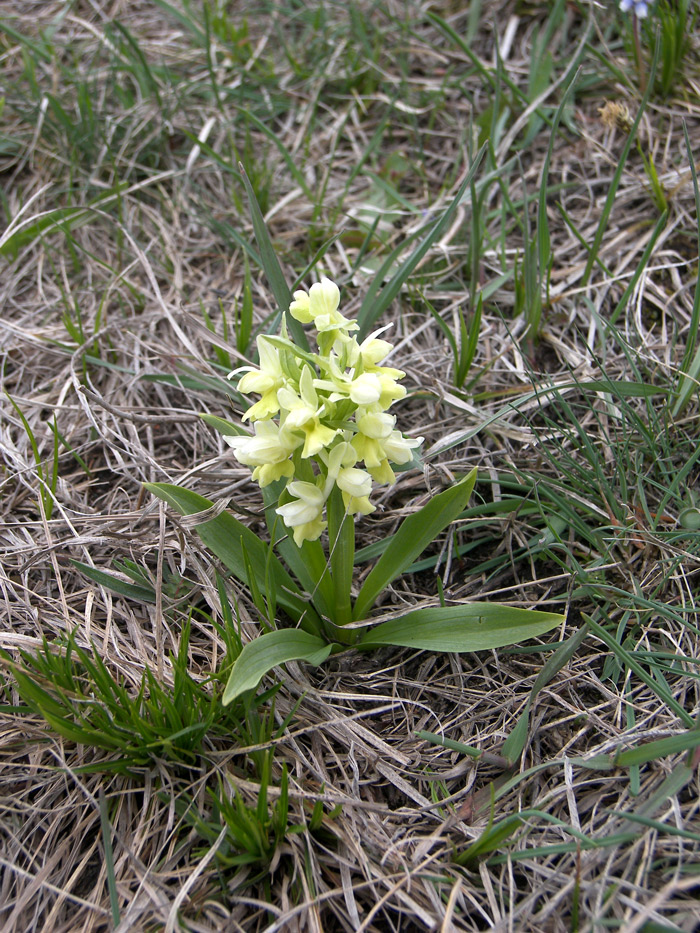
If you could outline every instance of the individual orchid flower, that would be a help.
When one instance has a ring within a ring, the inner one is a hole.
[[[243,395],[252,393],[261,394],[262,398],[246,411],[242,420],[256,421],[270,417],[277,413],[280,408],[277,397],[277,391],[285,385],[286,377],[282,368],[280,358],[280,352],[266,337],[261,335],[256,339],[260,361],[260,368],[246,372],[241,378],[238,384],[238,389]]]
[[[370,373],[364,372],[352,380],[349,385],[349,395],[353,402],[362,406],[370,405],[381,400],[383,389],[382,381],[376,373]]]
[[[414,438],[406,438],[399,430],[393,430],[388,438],[383,439],[382,444],[387,457],[391,461],[399,465],[403,465],[411,461],[413,457],[413,450],[420,446],[424,442],[424,437]]]
[[[404,371],[391,367],[382,367],[378,365],[391,351],[393,347],[388,341],[377,339],[377,335],[387,330],[389,325],[370,334],[358,347],[358,356],[364,372],[379,374],[387,385],[389,379],[394,381],[402,379],[405,375]],[[403,393],[395,397],[401,397],[405,396],[405,389]]]
[[[363,367],[365,371],[372,371],[391,351],[394,347],[388,341],[376,338],[378,335],[388,328],[382,328],[369,335],[359,346],[359,357],[361,358]],[[400,373],[397,369],[395,372]]]
[[[402,378],[404,373],[400,371],[386,368],[383,368],[378,371],[378,377],[380,382],[381,390],[379,401],[380,407],[384,410],[388,409],[395,401],[404,398],[407,393],[405,387],[397,383],[397,378]]]
[[[322,332],[335,328],[352,329],[357,329],[357,324],[346,319],[338,310],[340,295],[338,286],[326,277],[322,277],[321,282],[312,285],[308,294],[302,290],[295,291],[289,310],[293,317],[302,323],[313,323],[317,331]]]
[[[302,290],[295,291],[289,310],[293,317],[302,323],[312,323],[317,331],[319,347],[322,356],[327,356],[336,341],[344,342],[349,339],[349,331],[358,329],[357,323],[353,320],[346,319],[338,310],[340,295],[338,286],[326,277],[322,277],[321,281],[311,286],[308,294]]]
[[[336,360],[331,357],[329,361],[329,371],[330,379],[324,379],[314,380],[314,387],[329,393],[329,401],[335,402],[347,397],[357,405],[369,405],[379,401],[382,395],[383,385],[377,373],[368,373],[362,372],[358,375],[343,373],[337,364]]]
[[[301,445],[302,439],[285,433],[272,420],[261,420],[254,423],[255,436],[227,435],[223,439],[234,449],[234,454],[240,463],[253,468],[253,478],[262,488],[284,477],[291,478],[294,474],[294,463],[289,459],[295,448]]]
[[[379,462],[377,466],[368,466],[368,471],[375,482],[381,485],[391,485],[396,481],[396,476],[387,458],[386,457]]]
[[[279,507],[275,510],[282,518],[286,526],[292,529],[295,543],[299,548],[307,540],[315,540],[321,535],[327,524],[322,515],[326,499],[324,492],[316,484],[302,481],[295,481],[288,484],[287,490],[296,499]]]
[[[303,432],[305,438],[302,458],[310,458],[330,444],[337,434],[337,430],[322,423],[321,418],[326,412],[326,404],[321,404],[313,385],[313,377],[310,367],[304,367],[299,383],[299,394],[289,387],[279,389],[278,398],[280,406],[286,413],[284,420],[284,430]]]
[[[405,397],[407,390],[396,381],[406,375],[403,371],[387,367],[379,367],[370,364],[367,369],[363,366],[360,356],[353,372],[343,372],[340,368],[337,357],[331,353],[326,365],[328,378],[314,381],[314,387],[330,393],[329,398],[332,402],[348,396],[356,405],[365,406],[378,402],[383,411],[389,408],[395,400]]]
[[[367,515],[374,511],[376,507],[371,504],[369,497],[372,490],[372,477],[369,472],[355,468],[346,468],[341,470],[337,479],[337,486],[341,491],[344,503],[348,514],[360,514]]]
[[[315,323],[318,316],[328,317],[336,312],[339,304],[340,293],[337,285],[324,276],[319,283],[312,285],[308,293],[303,290],[295,291],[289,309],[294,318],[304,324]]]
[[[356,420],[359,433],[374,439],[383,439],[389,437],[394,427],[396,420],[395,416],[383,411],[363,410],[358,410],[356,416]]]
[[[358,419],[359,432],[353,436],[351,443],[359,458],[363,460],[372,477],[378,482],[392,484],[396,477],[390,466],[389,461],[399,465],[407,464],[413,458],[412,450],[418,447],[423,441],[423,437],[414,439],[404,437],[402,433],[394,428],[395,418],[384,412],[368,412]]]
[[[327,465],[327,475],[325,491],[328,497],[335,483],[341,491],[345,506],[349,514],[368,514],[376,509],[369,500],[372,488],[372,477],[367,471],[356,468],[357,455],[353,447],[349,442],[341,441],[334,446],[330,453],[322,455],[322,459]]]
[[[374,469],[379,468],[382,462],[386,457],[380,440],[368,436],[361,433],[357,433],[353,437],[351,442],[357,454],[359,460],[362,460],[367,468],[370,472]]]
[[[363,460],[367,468],[371,470],[378,468],[386,456],[383,445],[383,440],[391,435],[395,422],[395,417],[385,412],[377,411],[366,411],[362,413],[358,411],[356,418],[358,431],[353,437],[351,443],[359,459]]]

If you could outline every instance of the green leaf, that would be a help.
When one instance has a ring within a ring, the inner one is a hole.
[[[302,597],[301,592],[281,563],[274,555],[269,555],[269,544],[262,541],[248,528],[229,513],[225,512],[195,527],[203,542],[240,581],[247,583],[248,579],[244,549],[261,593],[265,592],[267,575],[275,589],[277,601],[296,622],[305,619],[306,623],[316,628],[320,628],[320,621],[310,604]],[[145,483],[144,487],[177,510],[183,516],[205,511],[214,507],[214,503],[191,491],[172,484],[158,483]]]
[[[259,248],[263,268],[279,308],[285,315],[287,326],[295,344],[302,349],[308,349],[308,342],[301,324],[288,313],[289,306],[292,300],[292,295],[283,273],[252,186],[242,165],[238,166],[248,196],[253,227]]]
[[[225,419],[212,415],[204,413],[200,413],[200,418],[207,424],[219,433],[225,436],[250,436],[248,431],[240,425],[230,422]]]
[[[362,638],[358,647],[389,645],[448,652],[473,652],[516,644],[545,633],[563,622],[565,617],[556,613],[516,608],[493,603],[475,603],[456,606],[431,608],[414,610],[399,617],[380,624],[368,631]]]
[[[150,587],[129,583],[109,572],[100,570],[75,559],[71,559],[71,563],[90,579],[120,595],[143,602],[156,603],[155,591]]]
[[[245,645],[235,662],[222,698],[222,703],[227,704],[243,693],[256,687],[263,676],[274,667],[292,660],[302,660],[314,665],[320,665],[329,655],[333,647],[321,638],[297,629],[284,629],[263,635]]]
[[[421,509],[404,520],[385,551],[366,579],[357,597],[353,612],[353,620],[364,618],[378,596],[387,585],[409,567],[415,559],[436,537],[443,529],[458,517],[465,507],[475,484],[477,473],[476,467],[465,477],[453,486],[435,496]]]

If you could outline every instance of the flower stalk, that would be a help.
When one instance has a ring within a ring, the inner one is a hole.
[[[632,16],[632,31],[637,68],[639,79],[640,93],[644,95],[647,85],[647,78],[642,51],[640,33],[640,21],[648,16],[649,0],[620,0],[620,10],[623,12],[630,12]]]

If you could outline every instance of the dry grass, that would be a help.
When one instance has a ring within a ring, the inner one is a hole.
[[[183,625],[192,616],[188,670],[197,681],[220,669],[227,645],[209,620],[223,618],[213,562],[192,529],[142,492],[142,482],[179,482],[214,500],[226,499],[261,532],[259,490],[198,415],[241,413],[215,347],[241,359],[230,324],[244,296],[244,241],[255,246],[241,181],[192,140],[212,121],[205,143],[232,168],[240,157],[253,179],[290,284],[331,234],[344,231],[323,256],[324,272],[346,282],[345,314],[356,310],[372,273],[354,268],[363,234],[354,219],[393,152],[404,156],[400,172],[381,176],[403,197],[388,235],[393,246],[451,199],[465,173],[469,126],[494,103],[494,91],[416,3],[382,3],[313,9],[269,3],[261,13],[238,3],[228,22],[250,33],[210,36],[210,55],[186,23],[202,16],[178,5],[182,20],[155,3],[10,2],[5,11],[11,31],[0,33],[0,72],[5,98],[1,169],[7,217],[40,218],[59,208],[86,207],[78,218],[28,234],[0,260],[1,647],[6,652],[0,747],[0,927],[9,933],[114,929],[99,800],[104,797],[111,831],[120,931],[388,930],[695,930],[699,922],[697,859],[700,829],[697,768],[680,752],[630,766],[604,769],[598,756],[683,733],[698,712],[697,531],[682,532],[680,503],[698,490],[694,466],[670,498],[664,496],[697,448],[698,406],[693,399],[674,425],[666,413],[689,334],[697,269],[697,216],[680,123],[686,121],[693,151],[700,151],[699,71],[692,55],[681,95],[650,104],[639,133],[671,198],[669,219],[614,330],[605,328],[646,248],[656,216],[641,158],[632,150],[590,281],[583,272],[625,137],[598,120],[604,98],[638,99],[586,52],[580,92],[554,147],[549,184],[558,187],[548,207],[554,264],[541,341],[528,342],[512,276],[486,300],[470,393],[454,389],[449,346],[421,299],[421,291],[452,327],[468,293],[470,213],[467,205],[392,309],[395,364],[406,370],[410,397],[398,407],[401,426],[440,453],[378,498],[382,508],[358,528],[360,547],[388,536],[400,518],[470,465],[479,464],[478,506],[441,551],[440,570],[450,599],[494,599],[570,612],[562,641],[590,614],[636,656],[641,674],[591,633],[535,698],[524,753],[510,772],[498,754],[522,713],[547,653],[544,649],[443,656],[391,649],[370,656],[348,653],[318,668],[290,664],[281,672],[274,716],[286,727],[274,740],[273,803],[284,763],[290,775],[290,823],[304,827],[317,800],[325,801],[322,831],[288,834],[268,866],[230,866],[216,859],[225,835],[209,840],[184,823],[176,803],[189,798],[206,815],[218,775],[254,807],[259,790],[248,747],[213,729],[191,768],[159,758],[125,776],[110,769],[116,754],[65,740],[20,702],[8,660],[74,632],[134,694],[147,668],[168,688]],[[550,135],[542,125],[485,199],[481,285],[511,269],[525,236],[506,209],[529,192],[531,224]],[[532,50],[552,14],[551,5],[485,1],[470,49],[493,75],[498,35],[507,79],[526,91]],[[562,97],[554,81],[579,47],[590,16],[591,43],[627,74],[632,70],[607,10],[570,5],[558,13],[549,116]],[[78,573],[71,558],[108,570],[118,560],[132,560],[153,580],[155,603],[124,598]],[[427,568],[394,587],[381,609],[436,599],[436,572]],[[479,861],[458,859],[489,825],[521,812],[523,822]],[[656,385],[659,396],[623,400],[579,386],[602,378]],[[526,137],[532,109],[509,117],[493,158],[502,167]],[[247,639],[258,632],[255,606],[234,581],[226,581]],[[265,278],[251,260],[256,325],[276,310]],[[520,405],[483,428],[488,418],[548,379],[567,387]],[[245,112],[259,118],[292,157],[317,204],[308,201],[272,140]],[[483,750],[478,762],[418,737],[422,730]],[[442,1],[429,7],[465,34],[470,14]],[[55,492],[51,487],[54,415],[61,436]],[[44,495],[30,438],[9,396],[27,421],[43,463]],[[578,240],[553,204],[557,199],[579,229]],[[498,503],[518,494],[518,507],[499,511]],[[171,575],[182,579],[175,597],[166,587]]]

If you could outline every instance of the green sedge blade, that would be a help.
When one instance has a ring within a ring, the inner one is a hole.
[[[308,344],[305,333],[300,323],[292,317],[288,312],[292,296],[279,262],[266,225],[252,186],[242,165],[238,165],[249,201],[252,222],[255,235],[260,251],[262,265],[279,308],[284,313],[288,329],[296,345],[303,349],[308,349]]]

